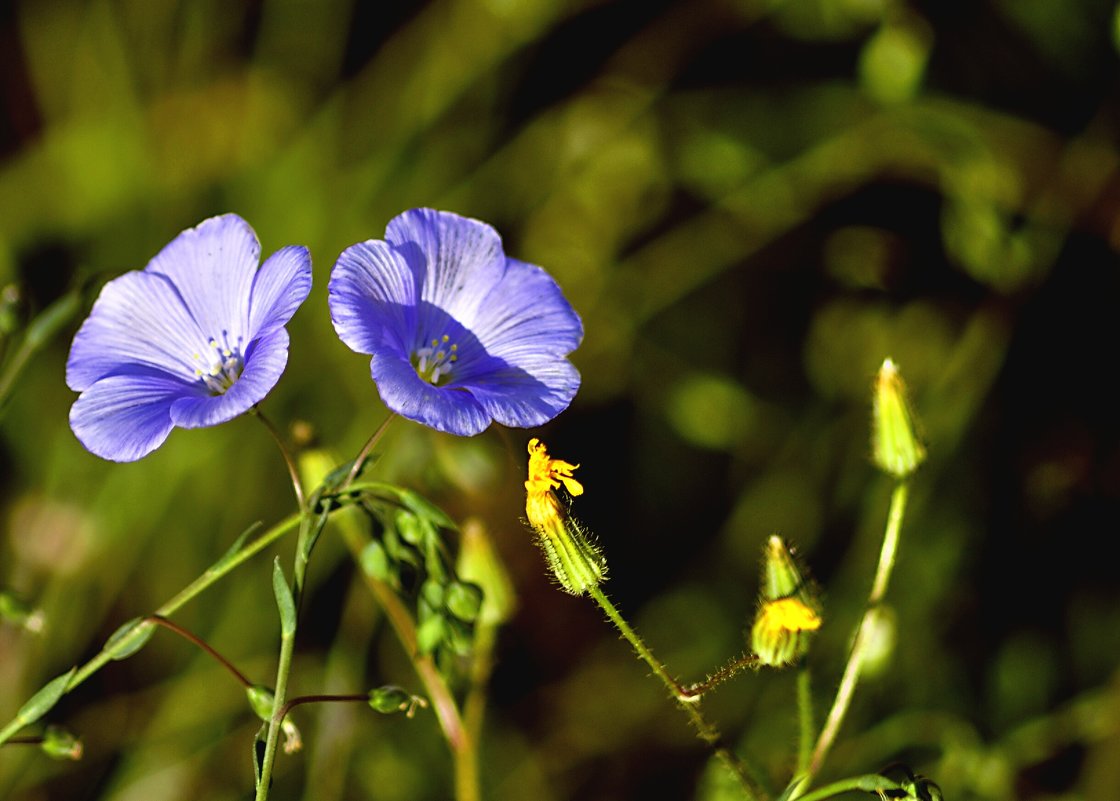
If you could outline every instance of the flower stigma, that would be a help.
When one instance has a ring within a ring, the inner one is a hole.
[[[242,371],[244,363],[240,347],[241,337],[233,348],[220,345],[214,337],[209,339],[208,344],[207,359],[198,353],[193,354],[193,360],[207,365],[206,369],[196,368],[193,374],[215,395],[224,394],[238,379]]]
[[[453,343],[449,344],[451,338],[445,334],[441,338],[429,340],[431,345],[417,349],[413,357],[413,365],[421,379],[433,385],[438,385],[442,379],[450,374],[453,365],[458,359],[458,345]]]

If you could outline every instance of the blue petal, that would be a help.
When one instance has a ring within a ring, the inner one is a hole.
[[[285,325],[308,296],[312,283],[311,258],[307,248],[300,246],[289,246],[279,250],[267,259],[255,275],[251,291],[247,337],[251,339],[259,338]]]
[[[264,337],[253,341],[248,348],[242,373],[229,389],[222,395],[194,395],[180,398],[171,406],[171,418],[175,425],[185,428],[196,428],[216,425],[228,421],[246,411],[265,397],[277,383],[285,368],[288,358],[289,336],[284,328],[279,328]]]
[[[103,378],[84,391],[70,409],[70,425],[80,442],[92,453],[104,459],[121,462],[135,461],[154,451],[165,441],[173,427],[170,411],[173,402],[192,390],[187,383],[151,370],[115,375]]]
[[[565,355],[579,346],[583,336],[582,322],[554,280],[541,267],[509,258],[506,272],[502,280],[489,294],[472,329],[487,353],[514,365],[533,360],[542,354]]]
[[[466,383],[466,387],[488,415],[500,424],[511,427],[529,428],[541,425],[554,418],[569,406],[580,386],[580,375],[566,358],[553,356],[541,355],[518,366],[500,366],[483,375],[476,376]]]
[[[434,386],[419,377],[407,358],[378,354],[371,360],[371,373],[383,401],[388,408],[402,416],[440,431],[461,436],[472,436],[486,430],[492,419],[469,393],[461,389]]]
[[[67,363],[66,381],[70,388],[80,393],[102,377],[141,365],[157,368],[185,380],[191,380],[198,365],[192,359],[193,354],[205,352],[206,340],[173,285],[165,276],[135,270],[108,282],[103,288],[89,315],[75,336]]]
[[[251,227],[241,218],[233,213],[205,220],[194,228],[185,230],[160,251],[147,265],[146,270],[168,276],[179,290],[184,302],[205,336],[221,340],[226,336],[231,343],[242,337],[247,341],[250,294],[260,255],[260,245]]]
[[[372,354],[386,347],[405,354],[411,350],[416,329],[416,283],[407,263],[391,246],[381,241],[372,240],[348,247],[339,257],[333,269],[328,287],[329,301],[332,322],[340,339],[353,350],[360,353]]]
[[[482,222],[452,213],[425,209],[412,209],[391,220],[386,229],[386,239],[405,257],[421,290],[419,299],[448,313],[466,327],[471,327],[489,293],[502,278],[506,269],[506,262],[499,235],[492,227]],[[437,335],[422,317],[418,322],[421,337]]]

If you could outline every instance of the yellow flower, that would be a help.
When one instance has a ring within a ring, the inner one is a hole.
[[[761,663],[772,666],[781,666],[792,663],[807,652],[812,632],[819,629],[822,621],[818,613],[794,596],[764,602],[757,615],[752,630],[752,645]]]
[[[572,594],[581,595],[602,581],[606,572],[605,561],[598,548],[589,538],[580,525],[570,517],[555,491],[562,486],[572,497],[583,494],[583,485],[572,477],[572,472],[580,466],[550,458],[544,444],[534,437],[528,444],[529,461],[526,488],[526,514],[529,524],[538,535],[538,539],[553,574],[564,589]]]

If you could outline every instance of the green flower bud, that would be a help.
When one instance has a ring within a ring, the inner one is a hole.
[[[65,728],[58,726],[52,725],[47,727],[40,745],[41,750],[52,759],[77,761],[83,756],[83,746],[82,741]]]
[[[900,480],[912,474],[925,459],[926,452],[917,435],[917,422],[910,408],[906,393],[906,388],[892,360],[888,358],[883,363],[876,378],[873,400],[873,461],[882,470]]]

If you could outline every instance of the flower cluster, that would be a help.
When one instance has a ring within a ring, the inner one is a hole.
[[[390,221],[385,240],[370,240],[345,249],[336,263],[329,284],[330,317],[341,340],[354,350],[372,356],[371,373],[383,400],[393,412],[438,430],[459,435],[477,435],[492,422],[526,428],[547,422],[568,406],[579,386],[579,374],[566,357],[582,341],[582,323],[555,282],[542,268],[506,257],[497,232],[485,223],[446,212],[415,208]],[[306,247],[290,246],[277,251],[258,269],[260,246],[253,229],[236,214],[214,217],[180,234],[142,270],[128,273],[107,283],[75,337],[67,364],[67,384],[80,395],[70,411],[71,428],[88,451],[112,461],[134,461],[159,448],[174,427],[199,428],[226,422],[258,404],[277,383],[287,363],[289,339],[285,326],[311,291],[311,259]]]

